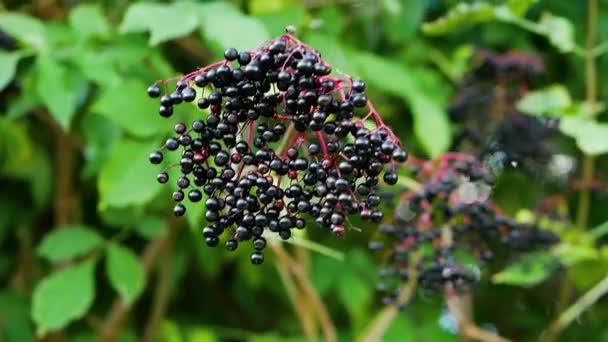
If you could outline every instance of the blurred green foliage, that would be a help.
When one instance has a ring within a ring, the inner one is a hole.
[[[584,99],[585,86],[583,64],[587,11],[586,1],[515,0],[501,1],[407,0],[268,0],[156,2],[150,1],[6,1],[0,16],[0,30],[17,42],[13,48],[5,35],[0,40],[0,142],[0,280],[0,341],[28,341],[62,329],[49,337],[86,342],[104,334],[118,307],[131,305],[129,319],[113,332],[121,341],[139,340],[151,327],[156,329],[156,339],[166,341],[297,341],[305,339],[272,255],[262,267],[253,267],[242,249],[234,254],[205,247],[199,235],[203,211],[190,209],[186,220],[171,218],[168,190],[155,182],[156,169],[148,165],[147,153],[171,133],[172,125],[158,117],[156,104],[145,96],[146,87],[156,80],[182,74],[220,58],[225,47],[252,48],[281,33],[287,25],[295,25],[299,37],[322,52],[336,72],[358,75],[367,81],[376,107],[414,156],[435,157],[449,149],[453,130],[445,111],[458,83],[469,68],[472,52],[479,47],[501,51],[517,49],[539,54],[546,62],[545,88],[533,92],[518,105],[533,114],[562,116],[560,129],[574,140],[563,140],[563,152],[578,157],[583,153],[596,156],[598,179],[607,176],[608,126],[601,103],[591,109]],[[565,240],[555,251],[528,255],[493,276],[485,273],[473,296],[475,321],[517,341],[536,340],[565,306],[593,286],[608,273],[608,252],[601,242],[605,237],[607,192],[593,195],[588,233],[569,224],[546,223]],[[340,340],[349,341],[363,335],[383,308],[375,291],[378,263],[365,247],[374,229],[357,222],[362,231],[351,230],[345,239],[339,241],[312,227],[301,238],[310,248],[295,253],[332,317]],[[458,341],[455,319],[446,310],[441,295],[418,292],[411,304],[388,325],[385,341]],[[564,340],[608,341],[608,328],[603,324],[608,305],[600,301],[565,332]],[[536,178],[499,184],[494,198],[515,216],[544,185]],[[608,96],[608,84],[600,80],[608,71],[605,43],[608,39],[608,3],[600,0],[597,57],[600,102]],[[577,195],[573,195],[566,211],[573,218]],[[196,116],[195,108],[176,117]],[[388,204],[385,217],[395,210]]]

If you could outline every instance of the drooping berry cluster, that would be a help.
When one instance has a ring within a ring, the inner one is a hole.
[[[385,267],[380,274],[382,281],[380,288],[386,296],[384,300],[389,303],[399,296],[402,283],[414,275],[419,287],[440,290],[449,282],[459,289],[465,289],[471,286],[477,278],[471,270],[462,265],[458,256],[459,251],[466,251],[482,262],[490,261],[495,254],[503,250],[527,251],[554,243],[558,240],[555,235],[532,224],[521,224],[503,215],[498,207],[487,200],[493,183],[493,177],[473,156],[459,153],[447,153],[438,160],[425,162],[414,160],[414,171],[421,184],[420,189],[413,189],[405,193],[392,221],[381,225],[379,239],[370,243],[370,249],[384,251]]]
[[[489,155],[499,153],[505,156],[501,159],[505,165],[516,164],[521,165],[528,171],[540,168],[538,164],[547,162],[553,153],[546,141],[557,132],[555,121],[537,118],[519,111],[516,107],[517,102],[533,87],[544,71],[543,61],[535,56],[517,52],[497,54],[481,50],[474,57],[475,66],[460,84],[457,94],[448,109],[449,117],[453,122],[461,125],[461,130],[454,142],[453,149],[475,153],[483,157]]]
[[[384,124],[365,94],[365,83],[358,78],[330,76],[331,68],[319,53],[290,35],[284,35],[250,51],[225,50],[225,59],[179,78],[157,82],[147,90],[152,98],[160,97],[160,116],[171,117],[178,104],[193,102],[205,113],[189,125],[179,124],[175,127],[176,136],[169,138],[161,149],[151,153],[150,162],[160,165],[166,152],[175,151],[181,154],[180,169],[182,174],[176,181],[178,189],[173,194],[176,216],[185,215],[186,208],[182,203],[186,198],[192,202],[204,201],[206,225],[202,231],[208,246],[217,246],[221,235],[227,236],[226,249],[235,250],[242,241],[251,240],[255,250],[250,259],[255,264],[262,263],[267,231],[288,239],[293,228],[305,228],[309,217],[338,236],[344,234],[348,215],[358,214],[364,219],[379,223],[384,216],[377,208],[381,200],[376,192],[380,176],[388,185],[397,183],[396,165],[408,158],[396,136]],[[169,174],[165,171],[158,174],[158,182],[169,182]],[[169,93],[161,94],[161,85],[166,89],[173,80],[177,84]]]

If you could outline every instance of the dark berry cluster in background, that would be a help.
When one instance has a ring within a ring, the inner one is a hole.
[[[398,302],[405,284],[414,276],[418,287],[440,291],[449,283],[459,290],[466,290],[478,279],[476,272],[462,264],[456,254],[461,251],[467,251],[482,263],[488,262],[501,250],[520,252],[546,247],[558,241],[555,235],[532,224],[519,223],[503,215],[498,207],[487,199],[495,178],[471,155],[456,153],[447,153],[437,160],[424,162],[412,159],[412,170],[420,184],[420,189],[412,189],[404,194],[392,220],[380,226],[378,239],[370,243],[370,249],[379,251],[385,260],[385,268],[380,271],[381,282],[378,289],[385,295],[384,301],[388,303]]]
[[[149,154],[152,164],[160,164],[167,153],[176,152],[181,158],[177,167],[182,173],[173,181],[177,188],[173,194],[175,215],[181,216],[187,213],[183,201],[200,202],[208,225],[201,230],[208,246],[219,245],[220,236],[226,236],[225,247],[233,251],[240,244],[250,240],[255,250],[251,256],[252,264],[262,264],[267,234],[274,233],[284,239],[290,238],[292,229],[300,229],[317,224],[338,236],[343,236],[349,215],[358,215],[364,220],[382,222],[383,214],[377,209],[380,202],[377,190],[380,179],[391,185],[397,182],[396,166],[408,158],[396,136],[384,124],[365,94],[365,82],[356,78],[330,76],[331,68],[318,52],[290,35],[283,35],[251,51],[225,50],[225,60],[204,67],[182,77],[158,82],[148,88],[149,97],[160,98],[160,116],[171,117],[181,103],[194,103],[202,110],[199,118],[192,122],[176,124],[174,136],[168,138],[162,148]],[[169,172],[163,171],[156,176],[160,183],[169,183]],[[168,88],[175,81],[175,88]]]
[[[453,144],[452,149],[476,154],[482,157],[500,152],[504,156],[501,160],[505,166],[512,165],[522,166],[526,171],[538,170],[548,162],[553,153],[548,140],[557,133],[556,123],[550,120],[537,118],[521,112],[516,108],[517,102],[531,89],[535,87],[544,72],[544,66],[542,60],[535,56],[519,52],[512,52],[497,54],[481,50],[474,57],[474,67],[465,77],[458,87],[457,93],[448,109],[448,113],[451,121],[460,125],[460,131]]]

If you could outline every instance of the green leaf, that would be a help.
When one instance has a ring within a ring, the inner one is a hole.
[[[0,293],[0,316],[2,320],[2,334],[0,334],[6,342],[34,341],[35,337],[33,333],[33,326],[31,322],[29,311],[29,300],[25,295],[19,294],[10,290],[5,290]]]
[[[248,50],[258,46],[261,43],[271,38],[266,28],[260,20],[246,16],[239,12],[232,6],[227,3],[221,2],[213,2],[213,3],[201,5],[201,15],[202,19],[201,24],[202,35],[206,41],[213,43],[216,53],[222,53],[226,47],[233,47],[239,50]],[[227,26],[226,23],[232,23]]]
[[[444,109],[435,100],[422,96],[411,98],[412,113],[414,117],[414,132],[417,138],[427,153],[433,158],[439,156],[448,149],[451,141],[451,137],[450,126]]]
[[[188,331],[188,342],[214,342],[219,341],[213,330],[213,329],[201,327],[194,327]]]
[[[575,49],[574,32],[574,26],[568,19],[552,15],[546,12],[541,18],[538,24],[539,28],[549,40],[551,44],[558,48],[562,52],[570,52]]]
[[[401,64],[366,53],[357,53],[356,59],[368,82],[377,88],[382,90],[389,94],[400,97],[410,105],[414,119],[414,130],[417,138],[430,156],[434,157],[446,151],[451,140],[450,126],[445,112],[442,99],[433,98],[428,95],[430,91],[424,91],[425,88],[429,88],[422,78],[414,77],[413,72]],[[433,89],[435,93],[438,89]]]
[[[184,1],[171,4],[162,4],[141,2],[131,5],[127,11],[119,30],[124,33],[139,32],[150,32],[150,45],[156,45],[163,42],[188,35],[198,27],[199,21],[198,7],[195,3],[188,1]]]
[[[340,283],[338,285],[338,294],[341,303],[345,305],[347,310],[351,316],[357,316],[367,309],[373,294],[373,285],[367,282],[361,280],[361,278],[355,273],[349,270],[349,271],[343,273],[339,279]]]
[[[579,243],[575,244],[567,243],[562,243],[553,250],[554,255],[555,255],[559,258],[560,262],[566,266],[572,266],[581,262],[592,260],[598,260],[600,257],[600,252],[591,245],[586,245]]]
[[[555,258],[550,254],[546,252],[538,252],[524,255],[520,261],[508,267],[502,271],[494,275],[492,279],[493,283],[527,287],[533,286],[543,281],[550,275],[557,265]]]
[[[409,39],[415,34],[424,15],[425,5],[424,1],[414,0],[383,0],[383,9],[386,14],[382,22],[385,33],[399,43],[404,42]]]
[[[271,34],[277,35],[283,32],[288,25],[293,25],[297,28],[302,27],[305,25],[307,17],[306,9],[302,6],[295,6],[286,8],[280,11],[270,12],[265,12],[261,14],[256,14],[255,17],[260,20]]]
[[[34,147],[31,139],[24,124],[19,122],[11,121],[1,117],[0,122],[0,153],[0,174],[7,176],[18,178],[27,178],[30,174],[24,171],[30,168],[34,161]]]
[[[43,335],[48,332],[57,330],[63,328],[72,321],[80,318],[86,313],[93,302],[95,296],[94,273],[94,261],[88,261],[77,265],[69,267],[54,273],[42,280],[34,289],[32,303],[32,317],[37,326],[38,335]]]
[[[76,111],[78,90],[78,85],[74,78],[70,69],[53,58],[47,55],[40,55],[37,60],[36,64],[38,77],[36,87],[37,94],[54,118],[66,131],[69,130],[72,119]]]
[[[600,155],[608,152],[608,124],[603,123],[599,123],[589,119],[581,117],[565,117],[560,120],[560,131],[565,134],[575,139],[578,147],[587,155]]]
[[[416,335],[417,327],[407,315],[401,314],[396,316],[394,320],[390,324],[384,335],[382,337],[384,341],[399,341],[403,342],[412,341],[417,341]]]
[[[0,13],[0,29],[16,39],[33,47],[39,50],[43,50],[46,45],[45,29],[41,21],[33,17],[15,13],[7,12],[3,13]]]
[[[607,234],[608,234],[608,221],[607,221],[589,230],[588,234],[592,239],[596,240],[602,237]]]
[[[163,320],[159,327],[159,340],[169,342],[182,342],[180,331],[178,325],[174,321],[168,320]]]
[[[10,82],[13,78],[15,74],[17,65],[21,55],[19,52],[8,52],[0,51],[0,91],[4,89]]]
[[[471,4],[465,3],[460,3],[449,10],[447,14],[431,22],[424,23],[422,26],[422,30],[425,34],[432,35],[442,35],[464,27],[468,27],[479,23],[491,21],[496,18],[495,8],[491,4],[481,2]]]
[[[358,73],[358,66],[352,57],[354,52],[345,47],[336,40],[335,38],[320,34],[312,33],[307,36],[307,43],[316,48],[322,55],[324,59],[331,65],[334,72],[353,74],[353,75]]]
[[[522,16],[528,11],[531,6],[538,2],[538,0],[508,0],[506,5],[510,11],[511,12],[517,16]]]
[[[130,303],[138,297],[144,288],[145,282],[145,278],[143,266],[137,256],[129,249],[123,246],[116,244],[109,244],[106,263],[106,269],[108,277],[112,286],[123,298],[126,302]]]
[[[131,134],[141,137],[149,137],[163,131],[164,123],[162,119],[158,115],[158,102],[150,100],[145,93],[147,86],[142,82],[138,80],[125,80],[121,84],[108,87],[102,91],[101,95],[93,105],[90,111],[103,115]]]
[[[160,218],[156,217],[146,217],[134,226],[135,231],[141,236],[145,238],[150,240],[155,239],[163,235],[166,231],[166,225],[164,221]]]
[[[568,107],[572,106],[572,100],[568,91],[563,85],[557,84],[545,88],[527,93],[517,104],[517,108],[522,112],[539,116],[543,115],[560,116],[563,114]]]
[[[101,8],[97,5],[89,4],[84,4],[78,6],[70,11],[69,22],[72,28],[80,35],[84,37],[107,37],[110,32],[110,28],[103,13]]]
[[[98,188],[100,196],[99,204],[100,210],[111,206],[116,207],[125,207],[131,205],[141,205],[146,203],[155,197],[160,192],[161,187],[156,180],[156,175],[160,170],[149,163],[148,158],[150,152],[157,148],[157,143],[146,143],[131,141],[125,138],[114,146],[107,162],[103,167],[100,172],[98,180]]]
[[[36,209],[44,209],[49,204],[53,190],[54,183],[53,174],[53,169],[48,154],[37,153],[33,161],[32,168],[29,175],[30,183],[30,189],[32,196],[32,202]],[[41,150],[41,146],[37,146],[37,149]]]
[[[87,254],[102,244],[103,238],[90,227],[75,225],[58,227],[46,236],[40,244],[37,250],[38,254],[43,257],[52,262],[58,262]]]

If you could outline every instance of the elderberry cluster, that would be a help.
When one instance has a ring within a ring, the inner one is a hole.
[[[150,162],[160,165],[166,153],[174,151],[182,156],[178,166],[182,173],[176,180],[177,189],[173,194],[175,216],[185,215],[186,209],[182,201],[203,202],[207,224],[201,231],[208,246],[217,246],[222,235],[227,236],[225,247],[233,252],[240,243],[250,240],[255,248],[250,260],[255,264],[262,263],[267,234],[275,233],[283,239],[290,239],[292,229],[304,229],[310,218],[339,237],[344,234],[347,216],[358,214],[362,219],[378,222],[383,220],[377,188],[380,177],[388,184],[395,184],[397,180],[396,165],[406,160],[407,155],[393,132],[385,126],[365,94],[365,83],[359,79],[330,76],[331,68],[319,53],[290,35],[284,35],[250,51],[238,51],[233,48],[226,49],[223,60],[176,79],[157,82],[148,89],[149,96],[160,99],[160,116],[171,117],[181,103],[194,103],[202,110],[200,117],[188,125],[181,123],[175,126],[175,136],[169,137],[161,149],[151,153]],[[160,183],[169,182],[169,172],[163,171],[157,177]],[[176,80],[176,86],[168,92],[167,84]]]
[[[417,177],[422,183],[420,188],[405,193],[392,221],[381,225],[379,239],[370,243],[370,249],[384,251],[385,268],[380,271],[381,282],[379,286],[386,303],[398,303],[404,283],[413,279],[419,287],[434,290],[444,289],[446,284],[451,283],[458,291],[470,288],[478,278],[473,269],[464,266],[459,253],[465,251],[471,254],[482,263],[490,262],[498,252],[527,251],[548,246],[558,241],[555,235],[532,224],[521,224],[501,214],[499,208],[487,200],[494,178],[473,156],[455,153],[447,153],[437,161],[415,163],[413,167]]]
[[[553,153],[546,140],[557,133],[556,124],[553,120],[543,119],[520,112],[516,107],[517,102],[532,88],[544,72],[543,62],[538,57],[518,52],[512,52],[497,54],[481,50],[474,57],[475,65],[459,86],[458,92],[448,109],[450,119],[461,126],[461,131],[454,141],[452,149],[473,152],[483,157],[498,153],[504,154],[503,165],[519,164],[529,172],[543,168],[538,164],[546,163]]]

